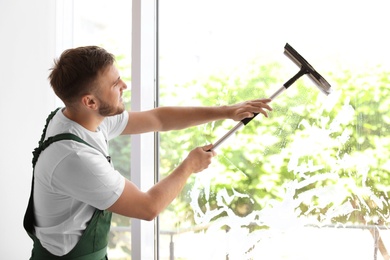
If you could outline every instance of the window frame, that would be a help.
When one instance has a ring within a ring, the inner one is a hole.
[[[158,4],[157,0],[132,0],[132,73],[131,90],[132,94],[131,101],[131,109],[135,111],[147,110],[158,106],[158,66],[157,59],[158,55],[157,38],[157,8]],[[158,133],[149,133],[140,135],[131,135],[131,181],[142,190],[147,190],[158,181]],[[149,222],[132,218],[131,223],[132,259],[158,259],[158,219]]]

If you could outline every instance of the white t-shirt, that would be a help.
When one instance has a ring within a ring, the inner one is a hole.
[[[128,115],[126,111],[119,115],[105,118],[96,132],[89,131],[80,125],[64,116],[60,109],[50,122],[44,139],[62,133],[73,133],[94,147],[100,150],[99,151],[84,144],[70,140],[64,140],[53,143],[41,153],[35,167],[34,197],[34,205],[36,225],[35,232],[43,247],[53,254],[60,256],[68,253],[77,243],[96,209],[105,210],[115,203],[124,189],[125,178],[107,161],[108,151],[108,141],[122,133],[128,121]]]

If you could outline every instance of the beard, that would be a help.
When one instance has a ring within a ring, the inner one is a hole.
[[[104,117],[117,115],[122,113],[125,109],[125,107],[123,103],[119,103],[121,104],[117,106],[114,106],[104,101],[99,98],[98,100],[100,105],[98,111],[99,114]]]

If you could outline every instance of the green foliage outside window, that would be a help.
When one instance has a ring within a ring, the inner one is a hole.
[[[262,210],[271,200],[282,201],[285,193],[285,184],[289,182],[303,182],[313,176],[325,176],[295,190],[294,198],[300,202],[297,206],[298,215],[316,218],[318,222],[337,223],[382,224],[388,221],[389,213],[388,201],[389,189],[389,128],[388,99],[390,78],[388,72],[379,67],[358,76],[349,71],[343,71],[336,74],[325,74],[338,96],[334,104],[324,108],[327,97],[320,92],[311,81],[302,78],[271,103],[274,109],[269,118],[260,117],[255,119],[233,136],[232,146],[229,142],[218,150],[219,171],[212,173],[210,198],[206,198],[206,194],[201,195],[198,200],[199,204],[218,208],[216,194],[223,189],[249,195],[249,199],[238,197],[232,200],[229,205],[237,216],[245,216],[255,210]],[[283,83],[281,79],[285,79],[278,64],[271,64],[260,66],[253,65],[253,69],[245,75],[212,76],[203,82],[194,81],[183,86],[176,92],[163,90],[165,86],[161,86],[161,104],[166,105],[185,105],[189,96],[177,93],[196,93],[194,97],[200,105],[218,105],[231,104],[249,99],[267,97]],[[161,175],[167,175],[184,157],[194,147],[214,142],[236,124],[225,120],[204,126],[161,134]],[[189,193],[194,183],[192,177],[181,197],[168,208],[176,215],[176,225],[192,220]],[[330,200],[309,192],[316,190],[319,194],[336,188],[338,196]],[[338,214],[335,209],[350,206],[353,210]],[[351,120],[343,122],[342,113],[350,113]],[[315,132],[322,132],[322,135],[314,136]],[[295,156],[297,161],[292,160]]]

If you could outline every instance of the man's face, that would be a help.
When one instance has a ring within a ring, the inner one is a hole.
[[[127,89],[127,85],[122,81],[119,75],[117,68],[113,64],[104,70],[99,74],[98,79],[99,88],[95,95],[99,103],[98,111],[100,115],[105,117],[114,115],[121,114],[125,109],[122,98],[123,90]]]

